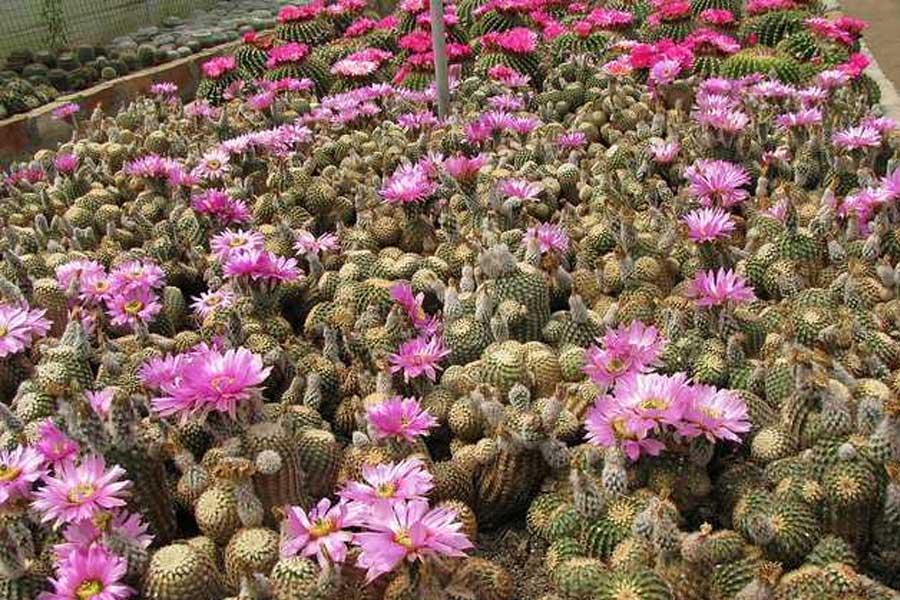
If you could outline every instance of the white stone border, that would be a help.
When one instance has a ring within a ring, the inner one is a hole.
[[[885,115],[900,121],[900,97],[894,84],[885,74],[878,63],[875,55],[869,48],[864,39],[861,39],[861,47],[871,60],[871,63],[866,71],[879,86],[881,93],[881,99],[880,103],[883,109]],[[836,11],[847,14],[840,4],[840,0],[824,0],[826,10],[831,11]]]

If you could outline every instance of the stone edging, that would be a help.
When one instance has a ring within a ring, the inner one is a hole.
[[[101,105],[107,109],[114,109],[124,105],[146,91],[154,82],[169,81],[178,85],[183,98],[192,98],[201,77],[200,65],[208,59],[232,49],[241,42],[232,41],[227,43],[195,53],[190,56],[138,71],[59,98],[55,101],[26,113],[21,113],[0,121],[0,165],[17,160],[26,160],[28,155],[41,148],[46,148],[71,139],[73,129],[70,124],[53,118],[52,111],[64,103],[75,102],[81,106],[80,118],[86,119],[96,107]]]
[[[900,122],[900,96],[893,82],[888,79],[878,63],[874,53],[869,48],[864,39],[861,39],[861,47],[871,60],[871,65],[866,69],[867,74],[873,78],[880,88],[881,94],[881,99],[880,103],[883,109],[885,115],[890,117]],[[825,0],[826,10],[839,12],[843,14],[847,14],[841,5],[839,0]]]

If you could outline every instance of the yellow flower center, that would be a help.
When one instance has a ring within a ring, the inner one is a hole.
[[[412,541],[408,530],[400,530],[394,534],[394,542],[410,551],[414,550]]]
[[[206,298],[204,302],[206,306],[215,306],[221,303],[221,297],[217,296],[211,296],[207,298]]]
[[[717,419],[721,417],[722,415],[721,411],[715,409],[707,406],[700,409],[702,413],[711,418]]]
[[[139,300],[133,300],[124,304],[123,309],[126,313],[133,315],[137,315],[144,307],[144,303]]]
[[[611,426],[617,438],[624,439],[636,439],[636,436],[628,431],[625,419],[622,417],[611,420]]]
[[[88,580],[81,583],[75,590],[75,595],[78,600],[88,600],[100,594],[103,590],[102,582],[98,580]]]
[[[211,170],[218,170],[221,166],[221,162],[215,159],[212,159],[207,161],[207,167]]]
[[[314,539],[326,536],[335,530],[335,522],[331,519],[318,519],[309,530],[310,537]]]
[[[9,332],[8,328],[2,325],[0,325],[0,338],[1,338],[5,337],[8,333]]]
[[[103,292],[107,291],[110,287],[109,281],[105,280],[97,280],[94,285],[94,289],[99,292]]]
[[[619,373],[625,370],[625,362],[618,358],[613,358],[608,362],[607,369],[610,373]]]
[[[229,247],[235,248],[240,247],[246,244],[247,240],[241,237],[232,237],[229,241]]]
[[[69,491],[67,498],[69,502],[79,504],[91,499],[95,492],[94,488],[89,484],[79,484]]]
[[[641,402],[640,407],[646,409],[652,409],[661,410],[666,408],[668,404],[665,400],[657,398],[649,398]]]
[[[15,480],[21,474],[22,470],[17,467],[13,467],[2,465],[0,465],[0,482],[9,482]]]
[[[210,385],[215,391],[220,392],[224,387],[232,385],[235,381],[234,377],[222,375],[215,377],[211,380]]]
[[[392,498],[397,490],[395,484],[391,483],[386,483],[381,485],[376,489],[376,493],[379,498]]]

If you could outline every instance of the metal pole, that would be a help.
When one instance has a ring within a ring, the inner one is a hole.
[[[430,14],[432,41],[434,53],[435,71],[435,78],[437,93],[437,100],[438,116],[443,119],[447,116],[449,108],[449,94],[448,61],[446,50],[445,34],[443,17],[444,13],[442,0],[430,0]]]

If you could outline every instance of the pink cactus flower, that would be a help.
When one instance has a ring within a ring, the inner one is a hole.
[[[736,392],[729,390],[721,390],[711,386],[698,384],[693,386],[692,401],[684,416],[686,424],[682,431],[683,436],[702,435],[712,442],[723,440],[741,442],[741,436],[749,431],[751,427],[747,405],[744,401]]]
[[[124,479],[125,470],[116,464],[108,469],[102,456],[94,455],[83,458],[80,465],[70,461],[62,463],[55,471],[53,475],[44,478],[45,486],[34,493],[35,499],[31,506],[41,515],[42,522],[53,521],[56,526],[92,518],[97,512],[113,510],[125,506],[125,501],[131,482]]]
[[[626,326],[623,325],[606,333],[599,341],[599,346],[593,345],[586,351],[584,371],[594,383],[605,387],[614,383],[623,376],[633,373],[644,373],[656,363],[667,342],[655,327],[646,325],[638,319]]]
[[[54,591],[44,593],[39,597],[43,600],[123,600],[134,595],[134,590],[122,583],[127,571],[127,564],[125,559],[113,554],[104,546],[96,545],[73,551],[67,557],[57,568],[56,577],[50,579]]]
[[[39,435],[39,439],[34,447],[43,457],[46,462],[56,464],[71,458],[79,451],[79,445],[74,441],[68,438],[55,424],[51,419],[46,419],[39,427],[38,431]]]
[[[433,382],[437,379],[437,372],[440,368],[439,364],[442,359],[449,355],[450,351],[445,347],[441,338],[436,336],[426,340],[421,337],[402,343],[397,353],[389,355],[390,369],[391,373],[402,372],[405,382],[423,375]]]
[[[569,238],[565,231],[557,225],[548,223],[543,223],[527,229],[525,236],[525,240],[534,240],[538,243],[538,248],[541,254],[555,253],[564,254],[568,251],[569,245]]]
[[[286,518],[282,525],[282,539],[280,552],[283,557],[297,556],[315,556],[323,569],[330,563],[344,563],[347,555],[347,546],[355,535],[347,529],[358,524],[361,517],[360,512],[361,506],[342,501],[332,506],[330,499],[323,498],[308,513],[300,507],[289,507]]]
[[[437,425],[436,419],[429,413],[421,407],[417,399],[397,396],[366,408],[366,417],[376,439],[394,439],[412,442],[418,437],[427,435],[431,429]]]
[[[193,417],[205,418],[211,412],[226,414],[233,419],[237,418],[238,407],[261,398],[261,385],[271,373],[271,367],[263,367],[262,357],[244,348],[231,349],[224,352],[209,348],[204,348],[184,358],[177,366],[177,373],[173,380],[161,382],[161,389],[166,395],[152,401],[153,410],[162,416],[179,416],[182,422]]]
[[[414,500],[408,502],[392,504],[389,510],[376,511],[367,521],[368,531],[356,534],[355,541],[362,551],[357,561],[357,566],[367,571],[367,582],[373,581],[382,575],[391,571],[403,561],[422,561],[432,557],[461,557],[473,546],[466,536],[459,531],[462,527],[454,511],[441,507],[430,509],[426,501]]]
[[[735,230],[735,224],[730,214],[717,207],[710,207],[695,210],[687,214],[683,220],[688,225],[690,239],[696,243],[712,242],[718,239],[729,236]]]
[[[687,291],[688,297],[694,298],[698,306],[704,307],[719,306],[731,303],[740,303],[756,301],[756,297],[752,288],[748,286],[746,280],[741,276],[736,274],[731,270],[720,269],[717,271],[697,272]]]
[[[418,499],[423,501],[426,495],[433,487],[433,476],[426,470],[424,462],[417,458],[409,458],[400,462],[375,465],[363,465],[362,470],[363,482],[354,481],[348,482],[340,492],[340,496],[346,500],[358,502],[366,506],[383,508],[392,503]]]
[[[699,160],[685,170],[685,175],[688,179],[690,184],[690,192],[697,197],[702,205],[708,207],[716,203],[725,208],[731,207],[744,201],[750,194],[741,187],[750,183],[750,179],[745,169],[737,164],[720,160]]]
[[[8,507],[11,502],[30,498],[34,484],[46,475],[45,462],[41,453],[30,447],[18,446],[12,450],[0,450],[0,507]]]
[[[26,306],[17,306],[0,303],[0,359],[19,353],[31,346],[34,341],[46,335],[50,328],[51,322],[43,316],[47,312],[42,309],[30,309]]]

